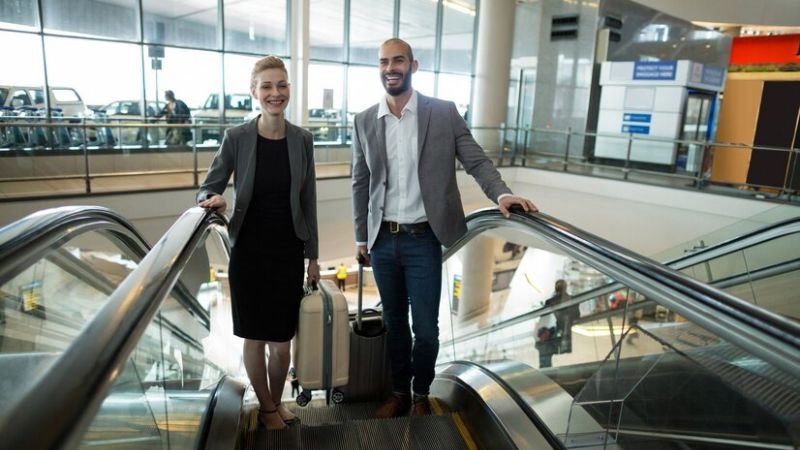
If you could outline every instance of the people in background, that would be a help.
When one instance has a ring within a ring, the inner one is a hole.
[[[358,256],[371,264],[382,302],[391,364],[393,394],[377,411],[378,417],[390,417],[408,414],[413,404],[413,414],[424,415],[431,413],[428,397],[439,347],[438,317],[441,286],[442,245],[449,246],[467,231],[455,174],[456,160],[478,181],[488,198],[497,203],[504,215],[509,216],[509,208],[515,204],[525,211],[537,211],[531,200],[513,194],[480,146],[475,142],[454,103],[425,96],[412,89],[412,77],[419,67],[408,42],[394,38],[383,42],[378,53],[378,74],[386,93],[376,104],[355,116],[353,134],[353,163],[352,182],[355,234]],[[413,320],[413,329],[409,325],[409,309]]]
[[[157,115],[157,117],[166,117],[166,122],[170,124],[182,124],[189,123],[191,117],[189,108],[184,102],[176,98],[173,90],[165,90],[164,95],[166,102],[164,107]],[[191,130],[187,127],[171,127],[167,129],[166,138],[167,145],[182,145],[192,139]]]
[[[260,103],[261,113],[257,118],[227,130],[197,196],[200,206],[224,212],[227,203],[222,195],[232,174],[234,174],[235,203],[229,225],[229,233],[232,245],[229,273],[234,334],[244,339],[243,359],[246,371],[259,402],[258,420],[269,430],[283,429],[297,417],[280,403],[290,363],[290,342],[296,331],[301,300],[303,296],[304,258],[308,259],[308,282],[315,283],[319,280],[315,166],[312,134],[288,122],[284,116],[290,97],[290,88],[287,71],[282,60],[274,56],[268,56],[256,61],[251,74],[251,95]],[[265,360],[265,349],[269,350],[269,357]]]
[[[337,269],[336,276],[338,288],[343,292],[345,291],[346,287],[347,271],[347,267],[343,264],[345,263],[341,263]]]

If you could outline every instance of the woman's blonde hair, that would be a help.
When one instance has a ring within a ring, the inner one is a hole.
[[[269,55],[258,60],[254,65],[251,74],[251,90],[255,85],[257,75],[263,71],[269,69],[282,69],[288,79],[288,72],[283,61],[278,56]]]

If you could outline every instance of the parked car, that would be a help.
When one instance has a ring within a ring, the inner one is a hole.
[[[0,85],[0,106],[5,106],[15,108],[26,107],[45,108],[44,87],[31,86]],[[49,89],[50,93],[49,100],[51,109],[60,109],[63,116],[69,118],[80,118],[84,116],[86,112],[86,107],[81,97],[75,89],[68,87],[57,87],[51,86]]]
[[[113,143],[126,145],[135,144],[143,144],[145,134],[149,143],[156,143],[164,138],[165,130],[158,128],[151,128],[113,127],[118,124],[138,124],[145,123],[150,118],[156,117],[166,104],[160,101],[147,102],[146,111],[141,100],[117,100],[95,110],[93,117],[97,122],[107,122],[114,139]],[[141,114],[144,109],[146,114]]]
[[[192,112],[193,122],[197,124],[222,123],[240,123],[257,116],[259,111],[258,106],[253,100],[249,93],[229,94],[225,94],[224,117],[224,122],[219,109],[219,94],[211,93],[202,106]],[[198,143],[212,142],[217,143],[221,141],[221,132],[222,128],[201,128],[197,132],[200,136],[195,139]]]

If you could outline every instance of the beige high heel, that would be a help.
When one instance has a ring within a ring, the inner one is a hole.
[[[275,405],[278,413],[281,417],[284,422],[288,425],[290,425],[300,421],[300,419],[293,413],[289,409],[282,405],[282,403],[278,403]]]
[[[287,427],[286,423],[284,422],[277,409],[274,409],[269,411],[265,410],[258,410],[258,421],[269,431],[274,431],[286,429]]]

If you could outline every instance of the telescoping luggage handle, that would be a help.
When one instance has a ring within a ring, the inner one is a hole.
[[[364,255],[360,254],[357,257],[358,264],[357,297],[357,307],[356,322],[357,330],[362,330],[362,313],[363,291],[363,268],[365,263],[365,259]]]

